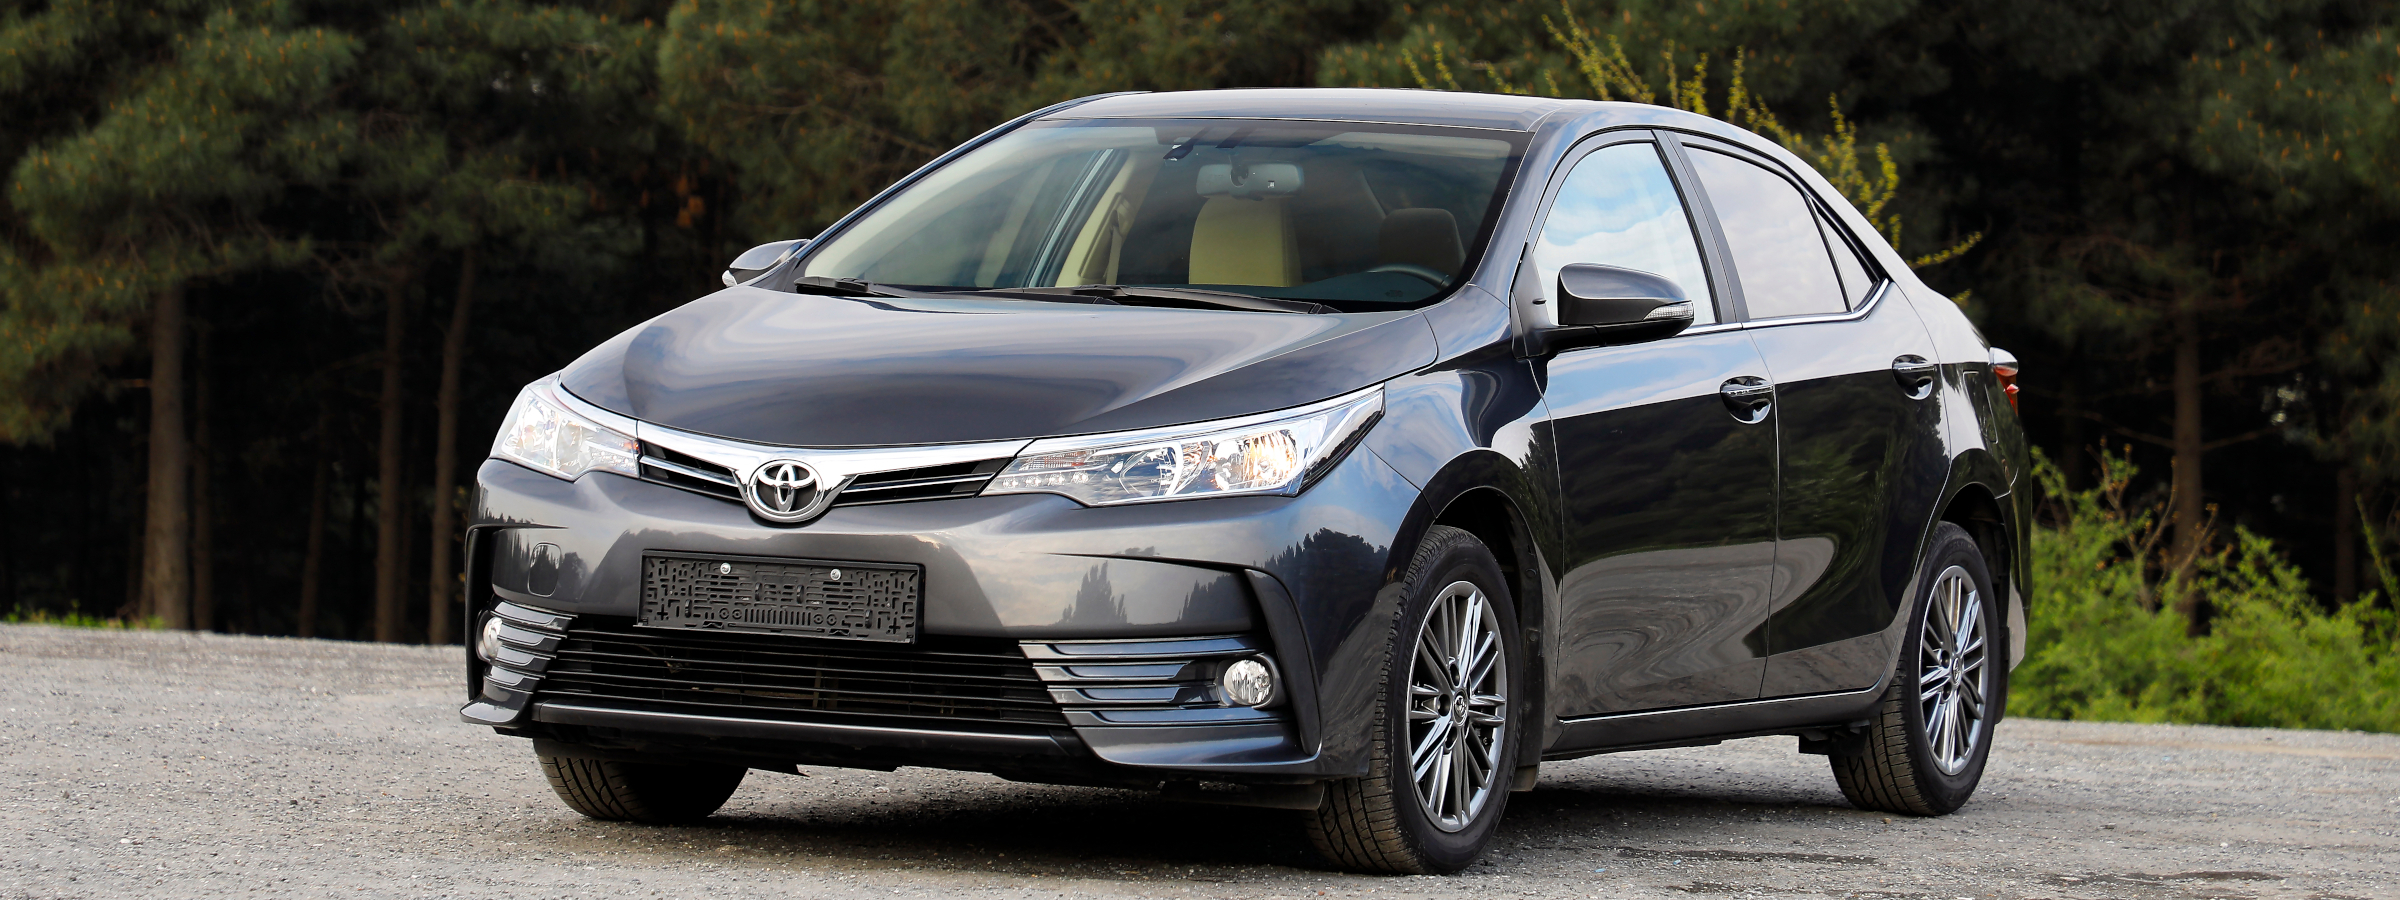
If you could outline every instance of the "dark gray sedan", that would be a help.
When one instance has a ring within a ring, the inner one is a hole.
[[[1644,105],[1409,91],[1263,90],[1091,97],[1025,115],[939,158],[811,240],[766,244],[734,262],[723,289],[633,328],[523,391],[480,473],[467,572],[472,621],[467,721],[528,738],[561,798],[594,818],[674,823],[709,816],[752,768],[932,766],[1298,811],[1335,865],[1372,872],[1450,872],[1474,862],[1543,761],[1766,734],[1794,734],[1860,807],[1927,816],[1956,810],[1978,785],[2024,636],[2029,457],[2014,407],[2016,369],[1809,167],[1771,142],[1706,117]]]

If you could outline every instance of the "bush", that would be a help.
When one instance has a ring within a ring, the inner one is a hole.
[[[2331,611],[2310,594],[2307,582],[2267,539],[2237,528],[2231,543],[2199,558],[2187,579],[2164,577],[2156,554],[2162,506],[2127,503],[2124,492],[2137,470],[2123,458],[2105,458],[2101,486],[2069,493],[2056,466],[2037,459],[2037,475],[2052,499],[2047,522],[2034,530],[2034,597],[2029,608],[2028,656],[2012,678],[2011,712],[2032,717],[2284,727],[2400,731],[2400,624],[2386,599],[2400,592],[2391,570],[2378,559],[2384,588]],[[2203,626],[2197,635],[2182,608],[2197,609]]]
[[[159,630],[165,628],[163,619],[154,616],[134,619],[104,617],[81,612],[80,608],[72,608],[65,614],[20,606],[6,613],[0,613],[0,624],[30,624],[90,628],[148,630]]]

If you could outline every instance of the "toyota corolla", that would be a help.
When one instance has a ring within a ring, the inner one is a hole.
[[[1514,792],[1534,789],[1545,760],[1791,734],[1861,808],[1937,816],[1966,803],[1982,774],[2025,635],[2029,457],[2015,409],[2016,360],[1988,344],[1822,177],[1774,143],[1713,119],[1647,105],[1410,91],[1260,90],[1095,96],[1024,115],[936,159],[812,239],[769,243],[735,260],[719,290],[630,329],[521,392],[478,475],[469,556],[469,721],[526,738],[564,803],[595,818],[675,823],[709,816],[753,768],[940,766],[1027,781],[1146,788],[1167,797],[1296,810],[1329,861],[1359,871],[1454,872],[1479,858]]]

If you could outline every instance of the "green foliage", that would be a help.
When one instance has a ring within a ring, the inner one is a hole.
[[[662,108],[694,142],[734,168],[743,186],[736,227],[758,241],[809,234],[936,155],[1016,115],[1074,97],[1120,90],[1176,90],[1296,83],[1324,35],[1326,17],[1350,8],[1353,0],[1082,0],[1047,5],[984,0],[909,0],[869,4],[684,0],[668,18],[658,53]]]
[[[2027,658],[2012,676],[2011,712],[2020,715],[2051,718],[2400,731],[2400,617],[2376,594],[2327,612],[2311,594],[2307,582],[2267,539],[2240,529],[2231,545],[2199,558],[2191,581],[2159,583],[2158,534],[2162,510],[2126,496],[2137,471],[2125,457],[2105,455],[2101,483],[2091,490],[2067,491],[2060,470],[2044,458],[2036,469],[2053,502],[2053,523],[2036,529]],[[2186,617],[2175,610],[2184,591],[2198,594],[2208,612],[2206,634],[2190,637]],[[2400,584],[2387,567],[2382,597],[2393,596]]]
[[[96,377],[96,363],[124,349],[132,339],[130,327],[158,292],[196,278],[298,259],[306,245],[260,227],[256,215],[285,191],[309,180],[309,159],[321,145],[345,138],[324,112],[339,77],[357,61],[359,42],[321,28],[294,27],[285,9],[272,3],[243,13],[217,11],[164,41],[165,63],[125,73],[122,81],[82,98],[89,125],[22,147],[8,175],[9,241],[0,244],[0,439],[36,439],[57,426]],[[58,50],[119,29],[128,14],[108,4],[63,4],[37,17],[0,19],[0,57],[23,60],[0,68],[0,101],[39,96],[69,62]]]
[[[164,620],[157,617],[128,618],[96,616],[74,608],[63,613],[19,607],[0,615],[0,623],[41,625],[118,630],[164,630]]]
[[[2185,64],[2196,107],[2192,143],[2196,163],[2247,188],[2264,215],[2278,219],[2290,237],[2285,243],[2329,271],[2320,290],[2328,327],[2316,347],[2320,360],[2341,379],[2343,397],[2315,434],[2329,456],[2348,460],[2373,482],[2400,478],[2400,328],[2400,268],[2389,253],[2357,253],[2356,247],[2383,245],[2400,222],[2400,31],[2387,24],[2343,37],[2315,33],[2292,40],[2231,41]]]
[[[401,288],[432,256],[474,244],[523,249],[572,233],[586,247],[632,242],[586,229],[599,196],[592,182],[648,161],[664,127],[654,116],[656,28],[568,5],[483,0],[416,4],[172,4],[143,16],[109,3],[58,3],[37,15],[0,14],[0,111],[27,113],[50,131],[22,144],[0,138],[10,181],[0,220],[0,441],[40,440],[60,425],[110,362],[127,352],[152,300],[164,290],[207,285],[261,272],[330,271],[335,281]],[[157,43],[158,59],[103,66],[109,40]],[[57,82],[82,69],[108,75],[73,96],[57,96]]]
[[[1539,29],[1528,31],[1494,61],[1469,58],[1473,47],[1448,36],[1438,11],[1396,45],[1346,46],[1328,52],[1323,75],[1329,84],[1404,86],[1451,91],[1475,90],[1663,105],[1714,118],[1769,136],[1813,167],[1896,248],[1902,247],[1902,217],[1889,206],[1899,193],[1900,169],[1888,142],[1862,149],[1857,128],[1845,114],[1838,94],[1827,95],[1828,127],[1824,134],[1809,134],[1785,125],[1767,106],[1748,73],[1754,54],[1740,44],[1720,53],[1731,60],[1717,88],[1710,52],[1680,42],[1677,10],[1637,10],[1634,3],[1591,26],[1564,0],[1555,11],[1538,15]],[[1913,268],[1955,260],[1982,240],[1979,232],[1946,247],[1910,259]],[[1791,29],[1804,19],[1783,3],[1760,30]],[[1648,58],[1637,59],[1625,50],[1629,34],[1649,50]],[[1737,22],[1757,9],[1743,7],[1724,16]],[[1510,4],[1499,17],[1510,19],[1525,6]],[[1712,23],[1707,45],[1723,46]]]

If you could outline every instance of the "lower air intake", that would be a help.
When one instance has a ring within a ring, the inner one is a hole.
[[[1066,720],[1041,679],[1014,642],[927,638],[912,647],[884,647],[865,642],[750,634],[663,633],[633,626],[629,620],[581,619],[558,648],[537,697],[600,706],[753,719],[933,727],[952,729],[1064,726]]]

